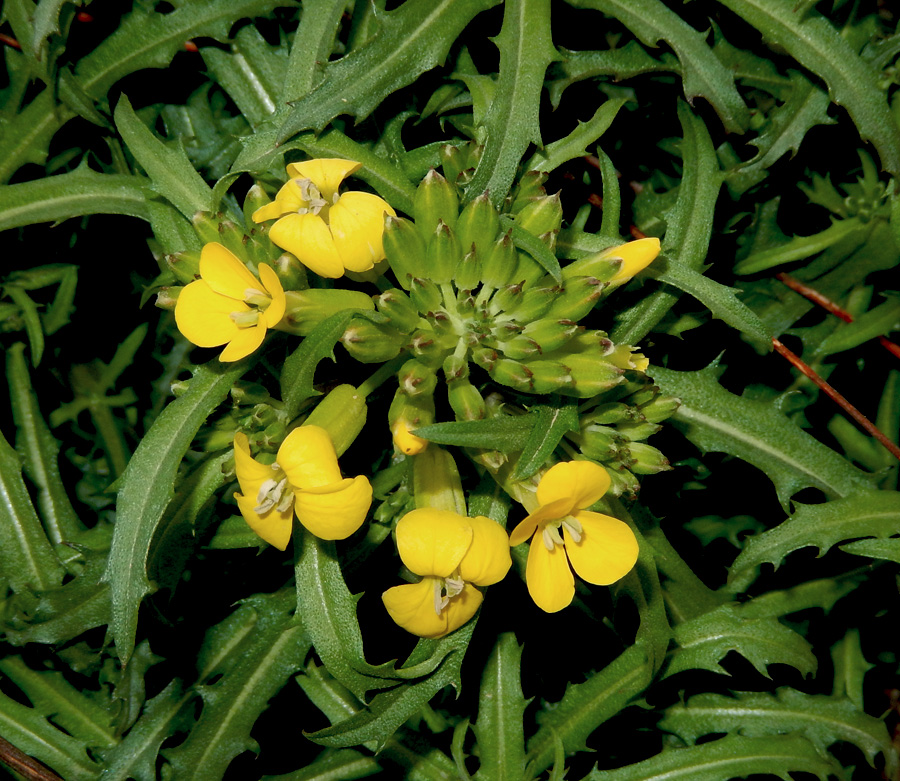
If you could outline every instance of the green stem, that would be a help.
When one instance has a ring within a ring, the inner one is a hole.
[[[109,406],[102,401],[92,401],[89,406],[90,413],[95,427],[100,435],[109,460],[109,466],[116,480],[124,471],[130,456],[126,445]]]
[[[401,354],[385,363],[361,384],[357,388],[358,392],[365,398],[369,395],[387,380],[394,375],[409,357],[405,350]]]

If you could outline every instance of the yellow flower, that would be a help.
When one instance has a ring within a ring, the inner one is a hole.
[[[467,622],[477,612],[484,595],[474,586],[487,586],[501,581],[512,565],[506,533],[499,524],[483,516],[468,518],[447,510],[420,508],[407,513],[397,524],[396,533],[397,546],[403,563],[414,573],[423,577],[419,583],[396,586],[383,593],[382,598],[390,617],[404,629],[420,637],[437,638],[452,632]]]
[[[289,164],[286,169],[290,180],[281,188],[273,202],[256,210],[251,218],[258,223],[278,218],[269,231],[269,237],[278,246],[295,255],[304,265],[322,277],[339,278],[346,270],[365,273],[385,257],[382,242],[385,213],[395,217],[394,209],[379,196],[363,192],[349,192],[339,195],[339,187],[344,178],[361,168],[361,163],[339,159],[315,159],[303,163]]]
[[[625,283],[646,267],[658,256],[660,249],[660,240],[653,236],[633,241],[608,249],[601,254],[605,258],[618,258],[622,259],[622,265],[617,272],[609,281],[610,287],[616,287]]]
[[[248,439],[242,432],[234,436],[235,469],[242,493],[234,494],[241,512],[248,524],[262,539],[281,550],[286,548],[291,536],[293,514],[314,535],[325,540],[345,539],[360,528],[371,504],[372,489],[367,477],[342,478],[333,444],[326,430],[312,424],[293,429],[280,446],[274,464],[262,465],[251,456]]]
[[[557,463],[544,474],[537,488],[538,508],[517,526],[510,536],[509,544],[514,547],[532,537],[526,568],[526,581],[529,592],[537,605],[546,612],[556,612],[569,605],[574,596],[574,579],[571,568],[584,580],[595,585],[608,585],[625,576],[637,561],[638,547],[635,535],[625,523],[613,517],[585,510],[601,498],[610,486],[610,477],[602,466],[587,461]]]
[[[199,267],[200,279],[192,282],[182,289],[175,305],[175,316],[177,327],[188,340],[200,347],[226,346],[219,357],[222,362],[236,361],[249,355],[260,346],[268,329],[274,327],[285,315],[286,297],[278,277],[271,267],[263,263],[258,266],[259,280],[229,249],[214,241],[203,246]]]

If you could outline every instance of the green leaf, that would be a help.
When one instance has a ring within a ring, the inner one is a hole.
[[[676,734],[691,745],[706,735],[723,732],[751,737],[763,737],[791,733],[800,733],[823,754],[834,742],[843,741],[857,745],[873,768],[878,755],[883,754],[886,762],[885,777],[893,778],[897,767],[897,756],[884,722],[863,712],[847,699],[821,695],[809,695],[788,687],[780,687],[772,694],[764,692],[736,692],[734,697],[708,693],[695,695],[685,703],[669,707],[659,725],[661,729]]]
[[[845,697],[851,701],[859,712],[864,712],[864,678],[867,671],[875,667],[865,659],[861,647],[859,630],[852,628],[831,649],[831,656],[834,668],[834,678],[833,697]]]
[[[508,416],[504,415],[484,420],[440,423],[418,428],[413,433],[418,436],[443,445],[495,449],[510,452],[521,450],[526,444],[535,421],[529,416]]]
[[[566,433],[579,430],[577,404],[564,402],[561,407],[548,404],[536,404],[530,409],[528,417],[533,421],[533,427],[524,445],[511,480],[522,480],[532,476],[544,463],[554,451]]]
[[[886,301],[856,318],[850,323],[842,323],[828,336],[823,340],[815,351],[818,356],[828,356],[854,348],[873,338],[888,334],[900,325],[900,297],[892,296]]]
[[[520,678],[520,669],[522,650],[513,633],[503,633],[498,639],[483,671],[478,706],[478,720],[474,726],[479,752],[480,765],[474,781],[517,781],[522,778],[525,770],[525,751],[523,717],[527,703],[522,693]]]
[[[877,539],[869,538],[841,545],[840,549],[851,554],[858,555],[900,563],[900,539],[895,538],[883,539]]]
[[[559,58],[551,39],[550,0],[506,0],[501,33],[494,40],[500,52],[499,76],[496,98],[490,103],[485,120],[485,148],[474,175],[466,190],[469,200],[487,191],[495,205],[499,206],[507,196],[522,158],[531,143],[542,148],[539,118],[540,98],[547,66]]]
[[[718,0],[723,5],[743,18],[762,33],[768,43],[784,49],[808,70],[827,83],[833,101],[845,107],[854,121],[863,140],[870,140],[879,152],[883,169],[895,176],[900,175],[900,131],[890,111],[884,93],[879,89],[876,74],[856,53],[848,42],[825,17],[813,10],[804,16],[795,13],[791,2],[787,0]]]
[[[695,97],[705,97],[715,109],[728,132],[741,133],[749,126],[750,112],[736,89],[732,72],[721,63],[706,42],[707,34],[697,31],[659,0],[568,0],[574,7],[595,9],[618,19],[647,46],[654,47],[663,39],[677,55],[680,64],[685,99],[692,104]]]
[[[881,538],[896,534],[900,524],[900,494],[887,491],[870,491],[816,505],[798,504],[797,510],[791,517],[772,529],[748,539],[743,550],[732,565],[730,579],[742,571],[767,563],[778,566],[789,553],[804,547],[815,546],[822,556],[834,545],[855,538],[875,536]]]
[[[674,636],[676,647],[665,670],[665,678],[686,670],[702,669],[720,673],[727,672],[719,663],[729,652],[735,651],[749,661],[762,675],[769,677],[768,664],[789,664],[805,675],[814,674],[817,664],[811,646],[801,635],[772,618],[745,618],[733,604],[727,604],[675,627]]]
[[[772,775],[787,781],[792,781],[791,772],[801,772],[817,776],[822,781],[828,781],[832,774],[840,774],[840,768],[832,759],[822,756],[810,742],[798,735],[759,738],[731,736],[697,746],[682,748],[670,748],[650,759],[614,770],[603,771],[595,770],[585,777],[582,781],[725,781],[738,777],[742,778],[758,774]]]
[[[502,230],[511,230],[513,242],[517,249],[524,251],[560,285],[562,284],[562,278],[560,266],[555,254],[549,249],[545,243],[532,233],[517,225],[505,215],[501,217]]]
[[[771,404],[731,394],[718,384],[716,367],[712,365],[699,372],[677,372],[653,366],[647,371],[666,394],[679,397],[683,403],[672,419],[703,452],[724,452],[742,459],[762,470],[773,481],[780,503],[785,507],[793,494],[805,487],[816,487],[831,497],[843,497],[872,488],[872,477],[849,464],[846,460],[802,430]]]
[[[74,217],[92,214],[121,214],[148,219],[144,189],[147,182],[143,177],[113,174],[99,174],[83,164],[73,171],[28,182],[0,186],[0,230],[45,222],[57,222]]]
[[[42,357],[45,343],[40,316],[37,310],[37,306],[30,296],[20,286],[13,284],[7,284],[2,289],[19,309],[20,316],[24,322],[26,333],[28,337],[32,364],[37,367]]]
[[[102,580],[110,585],[112,597],[112,614],[111,629],[120,658],[126,663],[133,650],[139,607],[143,597],[151,591],[146,569],[151,541],[166,507],[171,499],[178,468],[195,435],[207,417],[225,398],[236,380],[249,368],[251,361],[246,359],[237,363],[224,365],[217,361],[198,367],[185,393],[166,407],[149,430],[131,459],[123,476],[117,504],[117,516],[108,565]]]
[[[316,759],[307,765],[292,773],[274,776],[269,775],[263,776],[263,781],[352,781],[382,772],[382,768],[374,758],[351,749],[342,749],[334,751],[326,750]],[[341,0],[342,4],[346,1]]]
[[[308,129],[323,130],[330,121],[341,114],[351,114],[358,120],[366,118],[388,95],[409,84],[419,75],[443,62],[456,38],[476,14],[496,4],[497,0],[409,0],[392,12],[381,14],[379,30],[364,44],[336,62],[327,65],[321,84],[295,103],[275,138],[279,145],[299,132]]]
[[[134,156],[149,176],[154,190],[165,197],[189,220],[197,211],[213,211],[211,190],[191,164],[182,148],[172,149],[163,144],[140,120],[134,112],[127,97],[123,93],[117,104],[114,117],[117,128]]]
[[[556,743],[561,740],[567,754],[588,749],[584,741],[599,726],[618,713],[633,699],[640,696],[651,682],[654,673],[643,643],[636,643],[619,655],[615,660],[598,672],[594,673],[583,683],[570,683],[561,701],[537,713],[539,729],[528,741],[528,756],[527,777],[533,778],[553,764],[556,751]]]
[[[299,25],[292,44],[289,61],[284,79],[284,98],[288,101],[298,101],[322,82],[326,64],[334,50],[336,37],[340,27],[342,17],[347,8],[347,0],[307,0],[304,4]]]

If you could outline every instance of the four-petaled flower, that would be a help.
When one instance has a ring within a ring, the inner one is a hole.
[[[278,218],[269,231],[269,237],[278,246],[296,256],[300,262],[322,277],[339,278],[346,271],[363,272],[373,268],[374,264],[385,257],[382,242],[385,213],[395,217],[395,211],[385,200],[373,194],[362,192],[339,193],[339,187],[344,178],[361,168],[361,163],[340,159],[316,159],[305,162],[289,164],[286,169],[290,180],[280,189],[273,202],[256,210],[251,218],[258,223]]]
[[[407,513],[397,524],[396,539],[400,557],[408,569],[424,578],[419,583],[396,586],[384,592],[382,599],[389,614],[396,623],[413,634],[427,638],[442,637],[463,625],[476,613],[484,597],[475,586],[488,586],[503,579],[511,565],[507,534],[501,526],[491,519],[481,516],[468,518],[447,510],[420,508]]]
[[[587,461],[557,463],[544,474],[537,488],[538,508],[520,523],[510,535],[509,545],[516,546],[532,537],[526,567],[526,579],[528,591],[537,605],[546,612],[556,612],[569,605],[574,596],[574,580],[570,566],[583,580],[596,585],[608,585],[622,578],[633,568],[638,556],[638,545],[634,534],[627,524],[615,518],[586,510],[607,492],[611,480],[603,467]]]
[[[218,358],[224,362],[236,361],[252,353],[261,345],[267,330],[275,326],[285,314],[286,298],[280,281],[274,270],[264,262],[258,265],[259,279],[229,250],[217,242],[205,244],[202,250],[199,267],[200,279],[192,282],[182,289],[176,303],[175,316],[177,327],[189,341],[200,347],[214,347],[227,345]]]
[[[251,456],[247,435],[238,432],[234,439],[235,470],[242,494],[234,494],[241,512],[248,524],[262,539],[281,550],[286,548],[291,536],[293,514],[314,535],[325,540],[345,539],[361,527],[371,504],[372,489],[367,477],[342,478],[333,444],[326,430],[309,424],[293,430],[279,447],[275,462],[270,465],[261,464]]]

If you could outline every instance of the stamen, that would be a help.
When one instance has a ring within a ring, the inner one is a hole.
[[[562,522],[562,526],[567,530],[572,539],[576,544],[580,543],[583,536],[583,528],[578,519],[572,516],[567,516]]]
[[[230,317],[240,329],[257,325],[259,318],[259,310],[249,310],[251,311],[235,312],[230,313]]]
[[[258,504],[253,510],[261,515],[269,511],[274,507],[280,512],[284,512],[291,507],[294,499],[293,491],[288,488],[288,483],[286,475],[279,480],[271,478],[263,482],[258,492],[257,499]]]
[[[436,579],[434,585],[434,607],[436,615],[440,615],[443,608],[445,606],[442,599],[442,582],[440,579]]]
[[[542,531],[542,539],[547,550],[552,552],[556,545],[565,545],[559,533],[557,526],[548,524]]]
[[[302,199],[307,203],[307,207],[302,207],[297,210],[299,214],[304,214],[309,213],[314,214],[318,214],[322,208],[328,205],[327,201],[322,197],[318,189],[309,178],[294,180],[299,188]]]
[[[253,288],[247,288],[244,293],[244,302],[250,305],[259,307],[265,309],[271,304],[271,298],[265,291]]]

